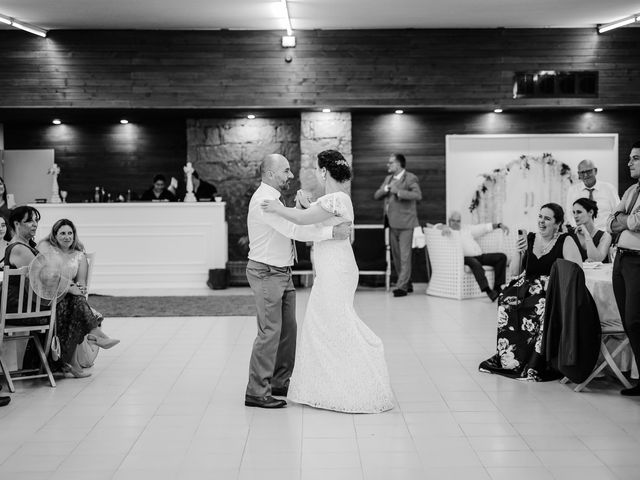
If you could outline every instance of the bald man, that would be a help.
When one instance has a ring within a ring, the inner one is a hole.
[[[498,228],[502,229],[507,235],[510,229],[501,223],[494,224],[490,223],[474,225],[463,228],[461,224],[461,214],[455,211],[450,214],[448,221],[449,226],[437,225],[441,229],[443,235],[448,236],[456,232],[460,239],[464,258],[464,264],[468,266],[472,271],[481,291],[485,292],[492,302],[498,298],[501,285],[505,283],[506,277],[507,256],[503,253],[483,253],[481,248],[475,239]],[[492,266],[494,270],[495,279],[493,289],[489,286],[483,266],[483,265]]]
[[[597,180],[597,175],[598,171],[595,165],[591,160],[585,159],[578,164],[578,175],[579,181],[568,190],[567,195],[565,218],[571,225],[575,226],[575,221],[573,217],[573,203],[579,198],[588,198],[595,201],[598,207],[598,216],[594,219],[594,223],[597,229],[606,230],[606,222],[609,216],[620,202],[616,187],[607,182]]]
[[[245,399],[245,406],[267,408],[280,408],[286,406],[286,402],[273,396],[287,396],[289,381],[294,367],[297,325],[295,315],[295,291],[291,277],[291,267],[294,262],[294,240],[305,241],[317,241],[348,238],[351,231],[350,222],[325,227],[313,225],[298,226],[275,214],[265,212],[260,206],[264,200],[279,199],[284,191],[288,190],[290,182],[294,177],[287,159],[283,155],[273,154],[266,156],[261,165],[261,184],[251,198],[247,218],[249,242],[249,250],[246,274],[256,302],[258,332],[254,343],[250,361],[249,378]]]

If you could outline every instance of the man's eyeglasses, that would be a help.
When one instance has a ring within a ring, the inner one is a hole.
[[[587,169],[589,170],[580,171],[578,172],[578,176],[580,177],[592,175],[590,174],[594,173],[594,170],[596,169]]]

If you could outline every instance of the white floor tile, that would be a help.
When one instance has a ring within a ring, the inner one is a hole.
[[[353,415],[324,411],[290,403],[286,409],[272,411],[245,407],[243,403],[249,357],[255,333],[254,317],[130,318],[108,319],[109,332],[123,340],[117,348],[101,352],[88,380],[61,379],[54,390],[39,382],[22,382],[8,407],[0,409],[0,477],[15,480],[182,480],[201,479],[356,480],[445,478],[449,480],[526,479],[545,480],[636,479],[640,461],[640,410],[636,401],[619,396],[617,386],[599,386],[596,392],[578,394],[557,382],[532,384],[477,372],[477,364],[493,352],[495,337],[495,305],[483,299],[459,302],[422,295],[423,287],[404,299],[394,299],[381,290],[365,289],[356,294],[356,308],[364,320],[383,339],[397,407],[380,415]],[[310,290],[298,291],[298,317],[302,318]],[[248,289],[238,288],[220,294],[249,294]],[[198,294],[218,294],[207,289]]]

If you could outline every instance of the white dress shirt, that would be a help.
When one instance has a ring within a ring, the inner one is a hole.
[[[281,193],[274,188],[262,182],[259,187],[254,193],[250,201],[247,218],[249,242],[249,250],[248,259],[278,267],[292,266],[294,261],[293,240],[306,241],[319,241],[331,239],[333,235],[333,226],[324,227],[313,225],[299,226],[273,213],[267,213],[260,206],[263,200],[268,200],[272,199],[279,200]]]
[[[593,187],[593,200],[597,203],[598,209],[598,215],[594,220],[595,228],[605,230],[608,216],[613,212],[620,201],[615,187],[607,182],[597,180]],[[573,203],[579,198],[589,198],[589,190],[582,181],[578,181],[576,184],[570,187],[567,193],[567,198],[565,216],[565,221],[575,227],[575,221],[573,217]]]
[[[615,209],[613,214],[609,216],[607,223],[607,231],[611,234],[611,222],[613,221],[615,212],[630,212],[627,221],[627,225],[628,229],[621,232],[618,241],[617,246],[623,248],[640,251],[640,197],[637,198],[634,205],[630,205],[631,199],[633,198],[635,190],[640,187],[637,183],[626,190],[621,201]]]
[[[494,230],[492,223],[482,224],[461,227],[460,234],[461,245],[463,250],[463,255],[466,257],[473,257],[483,255],[482,249],[475,239]]]

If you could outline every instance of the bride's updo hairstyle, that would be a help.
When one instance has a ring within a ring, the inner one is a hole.
[[[352,176],[351,169],[347,161],[340,152],[333,150],[326,150],[321,152],[317,155],[319,168],[325,168],[330,174],[332,178],[338,182],[342,183],[351,179]]]

